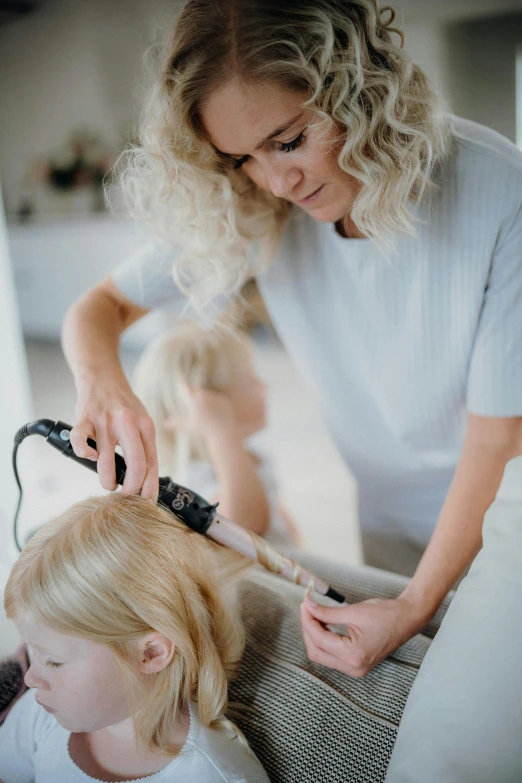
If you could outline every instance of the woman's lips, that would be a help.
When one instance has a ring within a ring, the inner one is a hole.
[[[319,196],[324,186],[325,185],[322,185],[306,197],[303,199],[298,201],[297,203],[301,205],[307,205],[311,203]]]

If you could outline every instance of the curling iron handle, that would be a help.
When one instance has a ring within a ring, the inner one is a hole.
[[[95,472],[97,472],[97,461],[79,457],[74,451],[71,444],[69,443],[62,453],[66,456],[83,465]],[[121,454],[115,453],[115,462],[116,480],[118,484],[123,485],[126,471],[126,464]],[[90,438],[87,438],[87,444],[97,451],[96,442]]]
[[[47,437],[47,440],[65,456],[97,473],[97,461],[80,457],[74,451],[70,439],[71,426],[58,420]],[[124,481],[126,470],[126,465],[123,457],[119,454],[115,452],[115,464],[116,480],[118,484],[122,485]],[[96,442],[92,438],[87,438],[87,444],[97,452]]]
[[[115,470],[116,480],[119,485],[123,485],[126,472],[126,464],[124,458],[115,451]],[[97,471],[97,462],[82,459],[82,463],[91,463],[91,469]],[[87,444],[97,451],[96,442],[90,438],[87,438]],[[74,454],[74,458],[78,461],[80,461],[78,457]]]

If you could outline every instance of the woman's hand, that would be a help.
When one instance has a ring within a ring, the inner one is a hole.
[[[141,493],[143,497],[157,501],[159,482],[154,423],[139,399],[135,396],[124,378],[109,383],[102,380],[98,383],[80,388],[77,407],[77,422],[71,432],[71,442],[74,452],[80,457],[97,460],[100,483],[107,490],[116,490],[115,463],[114,456],[116,443],[121,445],[127,468],[122,491],[127,494]],[[97,452],[87,444],[87,437],[96,440]]]
[[[373,599],[351,605],[335,607],[328,607],[317,604],[307,596],[301,605],[301,617],[303,634],[308,656],[311,661],[336,669],[353,677],[360,678],[367,674],[372,668],[422,629],[426,623],[426,619],[408,598],[400,596],[396,599],[390,600]],[[326,629],[326,625],[347,625],[347,635],[342,636]]]
[[[77,456],[97,461],[100,482],[105,489],[116,489],[114,449],[117,443],[121,445],[127,468],[123,489],[128,494],[141,492],[143,496],[156,501],[158,494],[158,472],[154,423],[132,391],[119,361],[120,337],[127,328],[148,312],[126,298],[110,278],[106,278],[86,293],[70,307],[64,319],[63,332],[63,348],[78,391],[75,427],[71,430],[71,444]],[[89,437],[96,441],[97,451],[88,446],[87,441]]]

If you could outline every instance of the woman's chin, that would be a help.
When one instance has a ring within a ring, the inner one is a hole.
[[[305,207],[301,205],[297,205],[302,209],[316,221],[326,223],[336,223],[344,218],[346,214],[346,209],[338,206],[329,205],[313,207],[312,205],[309,207]]]

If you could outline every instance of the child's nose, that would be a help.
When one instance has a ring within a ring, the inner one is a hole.
[[[48,683],[39,676],[33,665],[31,665],[25,675],[24,680],[28,688],[41,689],[48,689]]]

